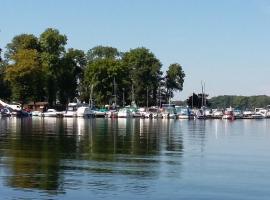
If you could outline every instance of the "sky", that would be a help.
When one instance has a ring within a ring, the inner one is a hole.
[[[45,0],[0,0],[0,48],[4,47],[11,41],[14,36],[24,33],[29,33],[39,36],[47,27],[57,28],[61,34],[67,35],[68,39],[67,48],[76,48],[86,51],[97,45],[113,46],[122,51],[126,51],[142,46],[150,49],[161,62],[163,72],[167,70],[169,65],[176,62],[181,64],[186,75],[183,91],[175,93],[174,99],[184,100],[194,92],[201,92],[201,81],[205,82],[205,90],[211,97],[221,95],[258,95],[263,94],[270,95],[270,1],[266,0],[138,0]]]

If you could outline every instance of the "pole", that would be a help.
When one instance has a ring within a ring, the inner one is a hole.
[[[147,109],[148,107],[148,85],[147,87]]]
[[[117,97],[116,93],[116,89],[115,76],[114,78],[114,95],[115,105],[117,108],[117,98],[115,97]]]
[[[125,105],[125,98],[124,93],[125,89],[123,87],[123,100],[122,98],[123,104],[123,108]]]

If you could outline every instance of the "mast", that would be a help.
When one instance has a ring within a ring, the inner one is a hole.
[[[132,83],[132,102],[135,102],[134,95],[134,87]]]
[[[114,89],[114,101],[116,107],[117,105],[117,100],[116,89],[115,76],[113,81]]]
[[[90,85],[90,90],[89,103],[90,108],[92,109],[93,105],[92,95],[93,91],[93,84]]]
[[[205,106],[204,105],[204,93],[203,86],[203,82],[201,80],[201,84],[202,94],[201,93],[202,98],[201,107]]]
[[[148,85],[147,87],[147,109],[148,107]]]

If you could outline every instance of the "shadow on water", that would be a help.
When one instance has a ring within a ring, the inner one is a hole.
[[[96,189],[114,188],[116,179],[120,179],[126,177],[130,180],[155,179],[159,177],[161,172],[166,173],[170,176],[177,176],[180,172],[181,159],[183,151],[182,127],[177,123],[172,120],[153,120],[131,119],[80,119],[66,118],[62,119],[54,118],[6,118],[0,120],[1,125],[0,130],[0,146],[1,168],[4,168],[4,177],[6,185],[12,188],[35,189],[49,191],[53,193],[64,192],[68,189],[75,189],[85,179],[77,180],[76,177],[88,177],[85,184]]]

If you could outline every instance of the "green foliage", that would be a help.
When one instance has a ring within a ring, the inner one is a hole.
[[[193,93],[191,96],[190,95],[186,101],[187,105],[191,108],[201,108],[203,106],[207,106],[208,108],[211,104],[207,98],[208,98],[208,95],[206,94],[197,94]]]
[[[67,42],[67,38],[65,35],[61,35],[57,29],[47,28],[40,36],[40,40],[39,38],[41,48],[43,52],[45,52],[51,55],[54,55],[58,57],[63,53],[65,52],[65,46]]]
[[[132,100],[132,96],[138,105],[145,106],[148,100],[149,105],[155,105],[159,102],[165,103],[164,100],[169,91],[172,97],[173,91],[181,91],[183,88],[183,83],[185,75],[180,65],[176,63],[170,66],[165,78],[162,76],[161,63],[150,50],[143,47],[134,49],[124,53],[118,51],[116,48],[107,46],[97,46],[89,50],[86,56],[83,51],[71,48],[66,51],[67,38],[56,29],[48,28],[41,34],[39,38],[31,34],[23,34],[15,36],[10,43],[6,45],[5,62],[1,62],[0,75],[0,98],[8,99],[11,96],[9,88],[11,88],[13,100],[17,100],[23,103],[27,101],[48,101],[51,106],[56,104],[57,101],[64,105],[71,101],[76,97],[84,101],[89,101],[90,85],[93,85],[94,92],[93,97],[98,105],[111,104],[116,100],[118,105],[122,105],[122,101],[129,105]],[[131,94],[134,87],[134,95]]]
[[[97,104],[105,105],[113,101],[114,89],[114,79],[117,86],[118,97],[120,96],[119,91],[120,93],[122,88],[126,88],[129,81],[127,79],[129,78],[128,73],[127,67],[121,64],[121,61],[109,58],[105,59],[99,59],[90,63],[89,64],[86,70],[85,75],[85,83],[87,87],[88,85],[88,92],[90,88],[90,85],[93,85],[94,89],[94,93],[93,95]]]
[[[170,65],[168,70],[166,71],[165,82],[165,86],[167,90],[167,98],[172,98],[173,96],[173,91],[181,91],[183,90],[183,86],[185,74],[183,70],[181,65],[177,63],[175,63]]]
[[[160,61],[156,58],[154,54],[147,49],[145,47],[133,49],[128,52],[124,53],[123,58],[123,65],[127,66],[130,74],[131,82],[129,89],[131,91],[132,84],[134,88],[134,96],[135,100],[138,105],[146,105],[147,97],[147,88],[149,92],[149,105],[153,105],[156,104],[157,91],[159,86],[159,81],[160,83],[162,73],[161,70],[161,65]],[[131,101],[131,94],[129,98]]]
[[[60,74],[61,74],[62,68],[60,71],[61,65],[61,59],[65,52],[65,46],[67,41],[67,37],[65,35],[61,35],[58,30],[50,28],[48,28],[41,34],[39,39],[40,43],[41,51],[41,57],[42,65],[46,74],[45,84],[45,88],[48,99],[49,104],[52,105],[56,103],[57,91],[58,90],[57,81],[59,81],[59,77],[56,76]],[[62,85],[61,83],[60,88]]]
[[[32,98],[38,100],[40,97],[40,89],[41,85],[42,69],[40,63],[38,52],[35,50],[29,50],[25,49],[23,50],[19,50],[16,54],[11,57],[14,62],[14,64],[8,66],[5,70],[6,74],[5,79],[10,82],[12,90],[13,97],[14,99],[23,103]]]
[[[121,54],[116,48],[103,46],[97,46],[91,49],[87,52],[87,58],[88,62],[90,62],[101,59],[117,59]]]
[[[34,49],[38,51],[39,51],[40,47],[39,45],[38,38],[31,34],[20,34],[22,35],[18,35],[13,38],[11,43],[8,43],[6,47],[7,51],[6,50],[5,56],[8,60],[12,59],[11,57],[16,54],[19,50],[28,49]]]
[[[248,97],[246,96],[237,96],[223,95],[225,96],[220,96],[214,97],[210,99],[211,105],[211,107],[216,108],[224,108],[232,106],[233,107],[242,109],[246,109],[258,107],[265,107],[266,105],[270,105],[270,97],[265,95],[253,96]]]
[[[9,84],[5,79],[5,72],[7,64],[8,63],[6,63],[2,61],[0,61],[0,92],[1,90],[0,95],[0,99],[10,99],[11,95],[11,89]]]

